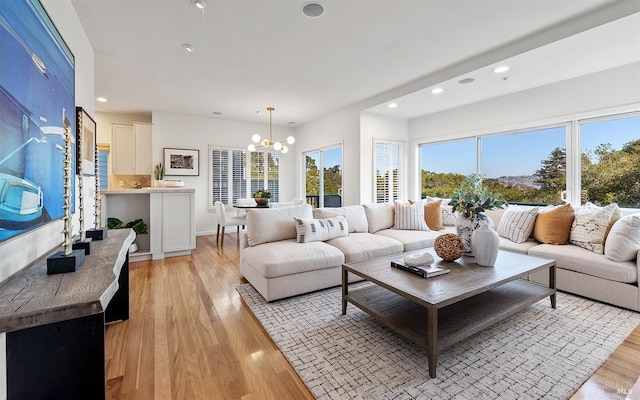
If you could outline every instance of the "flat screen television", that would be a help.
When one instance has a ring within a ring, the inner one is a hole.
[[[0,243],[47,223],[63,217],[65,127],[70,129],[72,140],[75,144],[75,95],[74,57],[41,4],[38,0],[0,0]],[[75,190],[75,145],[71,144],[72,161],[70,165],[71,189]]]

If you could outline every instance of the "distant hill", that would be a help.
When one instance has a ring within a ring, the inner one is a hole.
[[[535,183],[536,177],[533,175],[524,175],[520,176],[502,176],[495,179],[510,186],[517,188],[523,186],[536,188],[540,188],[540,185]]]

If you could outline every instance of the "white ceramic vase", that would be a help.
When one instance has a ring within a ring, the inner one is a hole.
[[[463,255],[468,256],[474,256],[473,247],[471,241],[472,232],[479,228],[481,224],[488,224],[491,229],[493,227],[493,223],[489,217],[482,213],[478,213],[477,217],[469,218],[464,217],[462,214],[458,214],[455,221],[456,232],[462,240],[464,247],[464,251]]]
[[[482,266],[494,266],[498,253],[500,241],[498,233],[486,223],[482,223],[478,229],[474,230],[471,236],[471,241],[476,263]]]

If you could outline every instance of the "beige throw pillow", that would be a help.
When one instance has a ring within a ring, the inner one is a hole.
[[[635,260],[640,249],[640,213],[626,216],[616,221],[613,225],[606,238],[604,254],[608,258],[614,261],[621,262]]]
[[[424,218],[427,225],[429,229],[434,230],[440,230],[444,229],[442,221],[442,213],[441,209],[442,199],[435,201],[426,203],[424,206]]]
[[[585,205],[576,211],[569,238],[570,243],[594,252],[598,254],[604,254],[604,245],[607,233],[611,226],[621,215],[619,208],[615,202],[604,207],[599,207],[589,202]]]
[[[568,241],[574,216],[574,210],[570,203],[562,205],[545,207],[539,210],[534,229],[533,234],[536,240],[542,243],[556,245],[564,245]]]
[[[396,200],[394,203],[394,229],[405,230],[429,230],[424,219],[424,208],[423,203],[420,202],[409,204]]]
[[[532,207],[510,206],[506,210],[500,220],[497,231],[500,236],[508,239],[516,243],[524,243],[529,237],[534,228],[536,218],[538,211],[538,207]]]

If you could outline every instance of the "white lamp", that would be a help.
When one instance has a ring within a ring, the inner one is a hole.
[[[270,115],[269,126],[269,139],[261,139],[260,135],[256,134],[252,135],[252,141],[255,143],[260,143],[259,145],[251,144],[248,146],[248,150],[252,152],[261,147],[266,147],[271,146],[275,151],[279,151],[283,153],[288,152],[288,147],[283,145],[281,141],[274,142],[272,138],[272,112],[276,109],[273,107],[268,107],[267,109]],[[295,143],[295,139],[293,136],[289,136],[285,141],[290,145]]]

